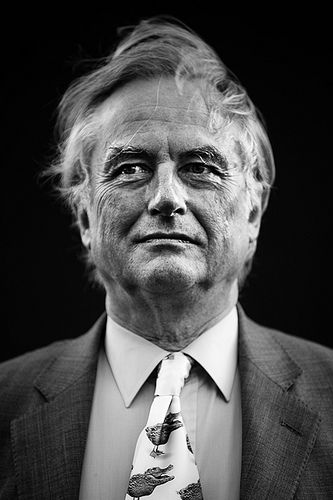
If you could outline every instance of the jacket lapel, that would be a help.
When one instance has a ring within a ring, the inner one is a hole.
[[[263,498],[286,499],[293,498],[298,485],[301,473],[305,466],[315,441],[321,418],[294,394],[297,380],[302,377],[302,370],[289,356],[268,330],[260,327],[246,318],[243,312],[239,309],[240,325],[239,366],[241,379],[243,436],[241,490],[241,499]]]
[[[33,411],[11,422],[12,442],[19,496],[23,499],[32,498],[37,499],[56,498],[69,499],[78,498],[81,472],[89,421],[101,335],[105,328],[105,317],[102,317],[87,335],[68,342],[62,354],[56,359],[38,377],[35,382],[35,389],[41,393],[46,402]]]

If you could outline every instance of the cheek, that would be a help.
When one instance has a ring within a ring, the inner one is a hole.
[[[95,229],[95,234],[98,240],[110,241],[126,234],[130,228],[136,221],[142,209],[142,197],[135,195],[130,191],[121,191],[107,187],[101,185],[95,192],[93,207],[93,225]]]
[[[246,255],[248,244],[248,230],[246,201],[243,193],[238,193],[238,195],[231,200],[216,194],[212,199],[206,212],[206,220],[207,222],[206,229],[211,249],[211,255],[218,263],[232,267],[237,267],[241,265]]]
[[[236,196],[232,197],[220,195],[222,193],[214,193],[208,202],[205,209],[205,218],[208,223],[207,226],[207,231],[211,231],[211,236],[221,239],[229,240],[233,231],[236,226],[240,229],[243,227],[246,220],[246,208],[244,202],[244,197],[242,193],[240,193]]]

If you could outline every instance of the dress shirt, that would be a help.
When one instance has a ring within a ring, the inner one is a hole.
[[[124,328],[108,317],[105,340],[105,348],[101,350],[98,363],[96,380],[80,486],[80,500],[119,500],[125,498],[137,439],[147,420],[155,389],[156,367],[169,352]],[[183,417],[198,467],[204,500],[239,499],[241,465],[241,407],[240,386],[237,362],[238,319],[235,307],[228,315],[185,348],[183,352],[192,357],[195,361],[180,396]]]

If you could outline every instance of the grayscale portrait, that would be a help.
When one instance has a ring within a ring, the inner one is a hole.
[[[110,30],[101,12],[96,22],[92,11],[83,24],[51,21],[43,27],[26,24],[18,38],[35,41],[32,28],[45,31],[45,49],[41,38],[26,54],[9,95],[19,96],[9,101],[13,126],[7,125],[15,142],[8,150],[20,167],[6,172],[8,264],[5,269],[8,288],[5,310],[8,326],[0,368],[0,499],[160,500],[289,499],[333,498],[333,360],[329,327],[325,327],[328,281],[322,277],[327,264],[322,243],[329,217],[326,189],[324,139],[328,132],[323,110],[314,124],[320,89],[329,88],[329,77],[320,81],[320,66],[311,65],[311,52],[298,56],[296,34],[290,45],[281,25],[253,25],[244,16],[237,29],[233,16],[221,21],[193,15],[126,14],[113,17]],[[32,147],[38,143],[38,153],[27,154],[20,138]],[[295,128],[304,126],[307,132],[292,135]],[[289,53],[290,61],[276,55]]]

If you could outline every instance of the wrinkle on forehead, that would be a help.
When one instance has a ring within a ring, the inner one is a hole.
[[[95,113],[105,125],[111,125],[113,120],[123,122],[153,119],[156,113],[162,121],[169,121],[184,122],[196,125],[205,121],[207,126],[209,118],[209,113],[204,99],[198,86],[190,83],[180,91],[177,87],[173,79],[162,78],[149,81],[141,80],[133,81],[128,83],[119,89],[101,104]]]
[[[140,137],[139,142],[150,142],[157,133],[161,137],[183,136],[182,138],[195,146],[196,141],[212,140],[217,142],[224,148],[231,150],[232,136],[239,135],[229,120],[223,117],[215,105],[210,111],[200,88],[197,84],[189,82],[182,89],[178,89],[173,79],[164,78],[153,80],[139,80],[130,82],[121,87],[98,107],[94,115],[99,124],[99,143],[104,151],[113,143],[120,141],[123,145],[127,145],[138,142],[134,139]]]
[[[208,129],[209,121],[210,117],[207,111],[199,116],[197,112],[190,109],[173,106],[149,106],[134,108],[127,110],[120,116],[114,115],[109,117],[109,118],[105,124],[108,127],[114,128],[113,123],[121,124],[124,123],[136,123],[152,121],[156,123],[172,123],[197,126],[198,127]]]

